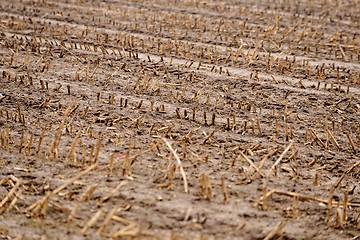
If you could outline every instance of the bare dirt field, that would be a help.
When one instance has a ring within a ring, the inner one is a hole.
[[[356,0],[273,1],[237,0],[220,1],[174,0],[85,1],[81,0],[0,0],[0,239],[328,239],[360,239],[360,2]]]

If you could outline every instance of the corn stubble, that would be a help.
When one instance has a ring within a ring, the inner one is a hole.
[[[51,219],[65,224],[81,235],[96,234],[101,237],[115,239],[143,237],[159,238],[157,230],[169,228],[173,240],[179,227],[172,212],[181,212],[181,232],[186,235],[201,230],[215,236],[226,235],[236,239],[247,224],[226,222],[226,227],[238,225],[232,233],[208,223],[222,221],[220,215],[225,214],[230,219],[239,218],[234,210],[245,191],[244,204],[255,211],[263,211],[265,219],[257,219],[261,226],[272,220],[278,212],[288,214],[287,218],[278,216],[277,223],[266,232],[257,233],[259,239],[292,238],[293,221],[303,221],[306,226],[317,224],[318,235],[325,232],[342,236],[341,230],[360,229],[359,204],[357,200],[359,176],[360,107],[359,103],[360,63],[357,12],[346,10],[341,1],[326,2],[318,1],[293,3],[264,1],[254,9],[247,0],[240,5],[226,2],[166,1],[170,12],[158,9],[164,0],[145,1],[139,0],[121,6],[108,2],[53,3],[46,1],[33,1],[27,6],[21,1],[1,3],[0,65],[1,69],[0,114],[0,160],[5,174],[0,179],[0,186],[6,190],[0,200],[0,212],[11,219],[13,214],[20,214],[35,220]],[[180,204],[164,212],[162,204],[178,198]],[[353,10],[360,6],[357,1],[347,1]],[[190,202],[209,209],[203,210],[188,206]],[[169,223],[155,222],[161,214]],[[331,14],[333,5],[339,8],[338,15]],[[307,220],[306,215],[316,216]]]

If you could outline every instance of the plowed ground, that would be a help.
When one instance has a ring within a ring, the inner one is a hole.
[[[0,8],[0,239],[9,239],[243,239],[358,239],[360,226],[360,12],[360,2],[355,0],[315,1],[232,1],[157,0],[99,1],[1,0]]]

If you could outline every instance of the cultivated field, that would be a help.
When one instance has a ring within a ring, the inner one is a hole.
[[[312,239],[360,239],[360,2],[356,0],[315,0],[311,1],[261,0],[127,0],[110,1],[50,0],[0,0],[0,239]]]

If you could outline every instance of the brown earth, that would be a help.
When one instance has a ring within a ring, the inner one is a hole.
[[[275,1],[234,0],[228,1],[166,0],[94,1],[2,0],[0,4],[0,67],[1,71],[0,92],[0,239],[7,239],[264,239],[360,239],[360,25],[360,2],[355,0]]]

